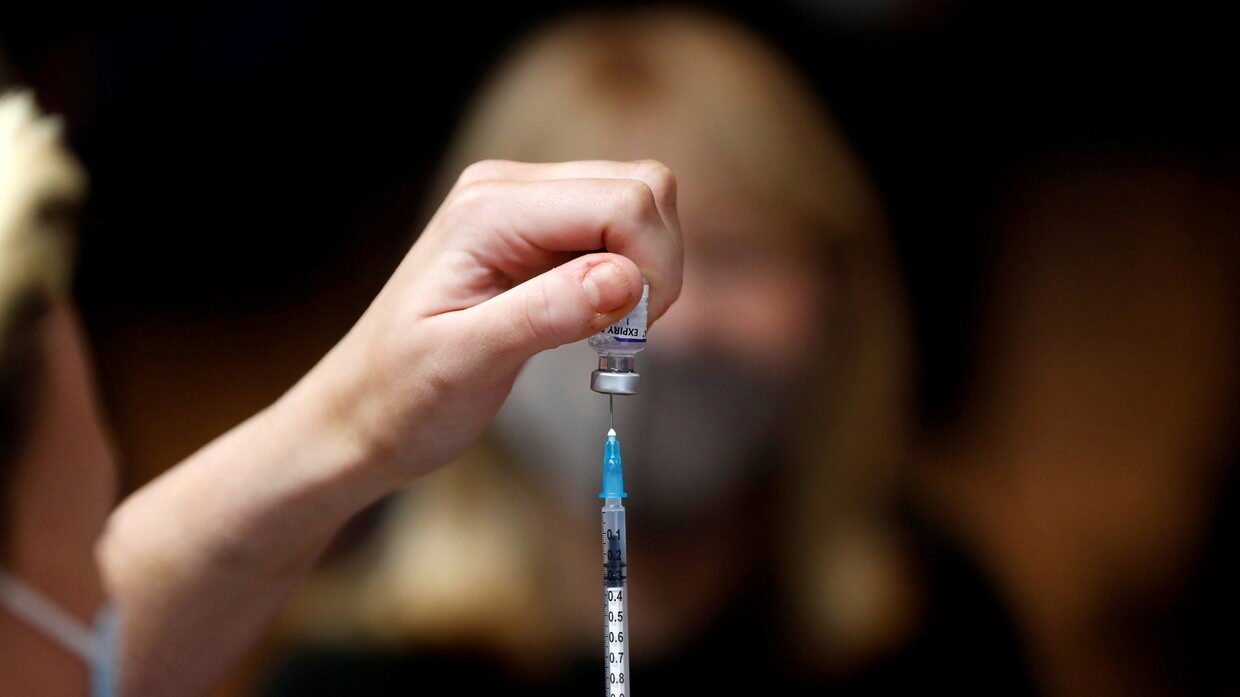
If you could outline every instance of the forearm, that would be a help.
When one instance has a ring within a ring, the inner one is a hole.
[[[328,541],[350,516],[392,489],[396,483],[377,480],[363,460],[372,456],[335,425],[337,420],[311,386],[302,384],[268,409],[224,435],[128,499],[113,515],[99,550],[107,586],[124,614],[121,656],[123,695],[204,695],[224,677],[259,636]]]
[[[657,320],[679,293],[683,250],[675,215],[675,182],[660,163],[585,162],[544,165],[484,161],[466,171],[396,272],[352,330],[306,378],[272,407],[228,433],[132,497],[114,515],[99,550],[106,584],[120,606],[123,621],[122,680],[127,695],[202,695],[214,685],[255,640],[329,539],[351,515],[396,487],[454,459],[477,439],[504,399],[523,362],[538,351],[582,339],[623,318],[640,300],[644,282],[650,286],[649,317]]]

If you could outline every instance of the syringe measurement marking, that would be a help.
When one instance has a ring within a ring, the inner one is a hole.
[[[624,668],[627,664],[626,658],[627,650],[624,632],[624,587],[606,588],[607,605],[606,607],[608,667],[608,697],[624,697],[626,676]]]
[[[621,504],[624,494],[618,438],[611,429],[604,450],[604,474],[601,498],[606,499],[602,511],[602,569],[604,597],[604,630],[605,696],[610,697],[625,697],[630,693],[629,674],[630,652],[628,648],[627,625],[627,607],[625,510]]]
[[[627,619],[624,614],[627,605],[626,590],[626,564],[624,552],[623,510],[605,512],[603,533],[604,553],[605,628],[606,692],[609,697],[624,697],[628,691],[628,676]]]

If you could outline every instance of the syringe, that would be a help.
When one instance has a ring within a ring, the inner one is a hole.
[[[626,697],[628,692],[629,664],[627,614],[627,542],[625,510],[620,501],[625,497],[620,449],[615,430],[615,395],[630,395],[636,392],[639,376],[636,370],[636,354],[644,348],[646,341],[649,286],[644,283],[641,299],[629,314],[589,339],[589,344],[599,355],[598,369],[591,374],[591,389],[608,395],[612,427],[608,432],[605,448],[601,498],[605,501],[602,509],[604,585],[604,653],[606,673],[605,694],[609,697]]]
[[[604,653],[606,673],[605,694],[609,697],[626,697],[628,690],[629,645],[627,602],[627,543],[625,512],[620,500],[628,495],[624,492],[622,463],[619,443],[614,428],[609,430],[604,450],[604,465],[600,498],[605,499],[602,511],[602,527],[604,606]]]

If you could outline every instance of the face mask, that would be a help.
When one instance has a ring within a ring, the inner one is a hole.
[[[0,568],[0,602],[18,617],[82,659],[90,667],[91,697],[113,697],[117,696],[118,658],[117,654],[119,627],[115,610],[111,605],[105,606],[97,615],[93,627],[86,627],[72,615],[27,584]]]
[[[644,524],[667,531],[703,518],[715,505],[750,489],[773,463],[794,395],[791,378],[761,371],[726,357],[695,355],[691,359],[662,353],[651,347],[637,357],[641,381],[638,394],[616,398],[616,424],[624,454],[626,487],[632,506],[640,506]],[[607,397],[588,390],[588,375],[598,357],[581,342],[543,353],[530,360],[494,423],[496,431],[514,457],[515,464],[564,503],[580,502],[585,510],[599,490],[604,434],[609,424]]]

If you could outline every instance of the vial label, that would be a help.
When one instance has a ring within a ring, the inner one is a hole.
[[[647,327],[647,308],[649,289],[648,284],[644,284],[642,296],[636,307],[624,318],[608,327],[599,333],[602,336],[609,337],[619,342],[632,344],[645,343]]]

